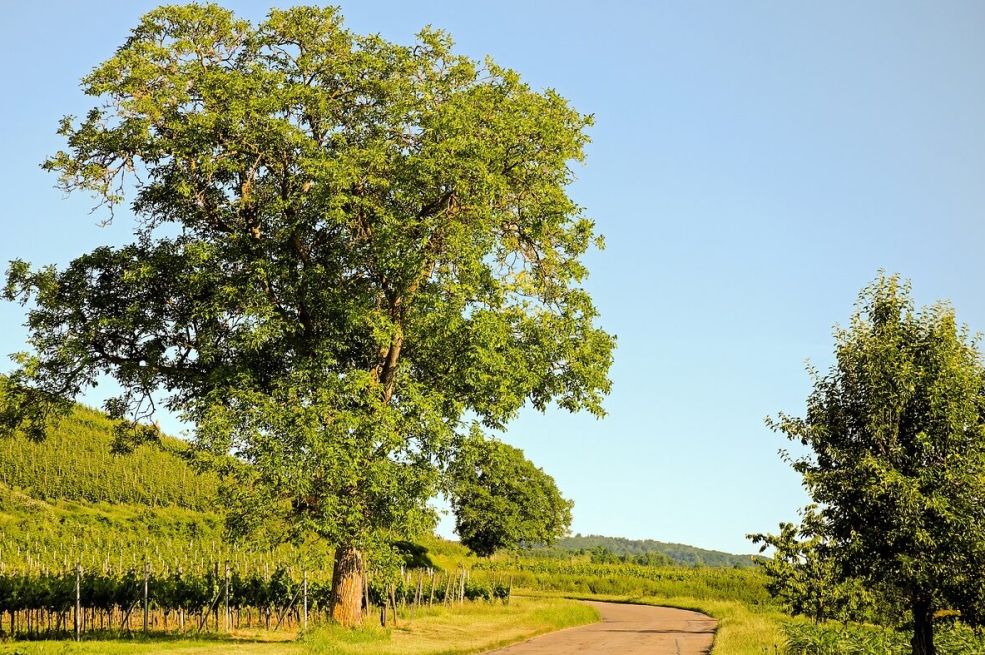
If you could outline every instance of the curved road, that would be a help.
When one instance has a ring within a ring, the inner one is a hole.
[[[598,610],[602,618],[601,622],[551,633],[492,652],[487,655],[565,655],[569,653],[584,653],[594,655],[705,655],[711,651],[717,622],[704,614],[674,608],[585,601]]]

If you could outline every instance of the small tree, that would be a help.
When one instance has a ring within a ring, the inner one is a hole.
[[[965,621],[981,623],[981,564],[985,559],[985,369],[975,340],[957,324],[952,307],[940,303],[916,311],[906,286],[896,277],[881,276],[861,293],[857,310],[848,328],[836,330],[836,362],[827,375],[812,372],[814,383],[804,419],[781,415],[769,424],[810,449],[808,454],[793,461],[817,507],[816,519],[804,525],[807,536],[821,538],[842,579],[858,578],[871,590],[884,589],[906,600],[912,619],[914,654],[935,654],[933,623],[934,610],[946,607],[960,610]]]
[[[66,116],[60,128],[69,145],[46,162],[66,191],[88,190],[112,210],[132,191],[136,238],[125,247],[100,247],[59,270],[12,262],[5,297],[33,304],[27,317],[33,351],[9,380],[0,426],[42,436],[51,417],[102,375],[111,375],[123,390],[106,408],[131,428],[121,437],[156,438],[147,421],[160,401],[193,425],[200,452],[211,454],[229,475],[233,527],[247,529],[268,514],[279,518],[292,530],[316,533],[336,546],[332,617],[346,625],[359,622],[364,550],[431,526],[427,504],[469,418],[500,429],[527,403],[601,413],[614,340],[594,324],[598,313],[582,284],[587,272],[580,258],[596,240],[593,224],[567,195],[572,162],[581,160],[591,118],[576,112],[554,91],[535,92],[513,71],[455,54],[447,34],[427,28],[407,47],[347,31],[333,8],[303,7],[274,11],[256,26],[215,5],[164,6],[147,14],[116,53],[85,77],[83,89],[99,102],[80,122]]]
[[[780,523],[780,533],[749,535],[753,542],[761,545],[760,552],[771,549],[770,557],[757,559],[758,564],[767,577],[766,589],[774,598],[779,599],[790,614],[807,616],[817,622],[829,620],[852,621],[878,621],[880,607],[875,594],[866,590],[861,580],[841,575],[823,540],[816,536],[801,538],[803,533],[811,533],[810,528],[799,527],[791,523]],[[811,513],[809,507],[805,517],[805,524],[809,525]]]
[[[572,502],[563,498],[552,477],[525,458],[522,451],[502,442],[473,437],[449,470],[449,494],[456,521],[456,531],[464,545],[480,556],[489,556],[500,549],[517,547],[524,543],[548,544],[565,535],[570,527]]]

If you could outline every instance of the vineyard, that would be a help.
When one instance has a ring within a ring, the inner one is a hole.
[[[38,500],[55,499],[162,507],[177,507],[200,511],[216,511],[218,481],[215,476],[197,471],[179,456],[189,447],[181,440],[164,437],[163,448],[146,445],[125,456],[111,453],[113,422],[102,412],[78,404],[71,414],[60,421],[42,443],[34,442],[21,435],[0,441],[0,485],[19,490]]]
[[[0,443],[0,639],[17,639],[19,653],[27,640],[82,639],[87,642],[148,634],[153,638],[212,639],[249,638],[282,639],[325,624],[333,552],[323,542],[277,543],[261,534],[236,543],[226,541],[218,481],[191,468],[181,455],[182,443],[167,440],[165,450],[143,446],[130,455],[110,455],[111,423],[100,412],[80,407],[41,444],[20,437]],[[755,568],[673,566],[659,553],[541,549],[477,559],[458,543],[427,537],[390,568],[371,571],[362,604],[368,624],[420,624],[435,612],[463,618],[523,610],[518,602],[503,606],[513,588],[531,592],[705,600],[772,611],[762,575]]]
[[[272,572],[241,571],[216,564],[210,569],[191,573],[182,569],[152,571],[150,566],[118,572],[85,570],[80,566],[60,572],[0,573],[0,637],[37,639],[79,637],[94,633],[99,635],[128,634],[137,630],[195,635],[204,631],[227,632],[249,628],[303,630],[311,623],[327,623],[332,580],[281,567]],[[433,569],[403,570],[389,574],[369,575],[364,590],[364,612],[371,616],[379,615],[381,624],[397,623],[401,614],[412,617],[416,608],[472,602],[509,602],[512,590],[509,578],[474,579],[468,570],[462,568],[449,574]]]
[[[765,588],[765,579],[758,569],[742,568],[663,566],[645,566],[633,564],[609,564],[573,559],[552,560],[538,557],[512,561],[505,558],[476,563],[473,568],[495,575],[513,575],[516,586],[531,590],[585,594],[685,597],[702,600],[737,600],[751,606],[773,606],[772,601]]]

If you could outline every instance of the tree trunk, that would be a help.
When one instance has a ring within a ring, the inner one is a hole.
[[[351,546],[340,546],[336,549],[332,583],[332,601],[331,616],[334,622],[347,627],[354,627],[361,624],[362,620],[361,602],[362,598],[362,581],[363,571],[361,553]]]
[[[931,601],[925,597],[914,597],[912,606],[913,628],[913,636],[911,642],[913,655],[937,655],[934,643],[933,620],[933,610]]]

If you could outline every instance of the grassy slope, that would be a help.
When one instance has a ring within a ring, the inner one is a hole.
[[[482,652],[558,629],[592,622],[599,618],[593,609],[577,603],[560,599],[533,599],[517,598],[510,606],[478,604],[453,609],[439,608],[419,612],[411,622],[405,616],[397,629],[386,630],[370,627],[354,631],[328,627],[317,630],[299,641],[284,641],[276,635],[266,637],[270,641],[259,641],[246,638],[235,640],[155,640],[70,642],[64,641],[0,643],[0,655],[193,655],[400,655],[460,655]]]

